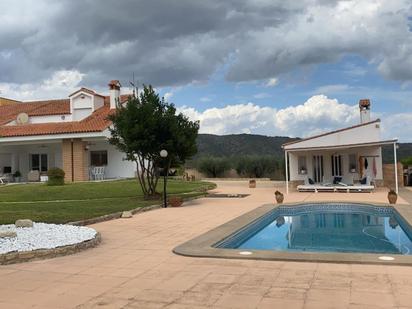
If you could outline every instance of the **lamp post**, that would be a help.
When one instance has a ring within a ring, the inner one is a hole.
[[[167,208],[167,201],[166,184],[166,179],[168,171],[167,172],[166,164],[167,164],[165,159],[167,158],[168,154],[167,150],[164,149],[160,151],[160,155],[164,160],[164,171],[163,169],[164,177],[164,183],[163,194],[164,208]]]

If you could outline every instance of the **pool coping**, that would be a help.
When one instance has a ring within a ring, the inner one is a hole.
[[[173,252],[179,255],[191,257],[214,258],[234,259],[265,260],[295,261],[306,262],[344,263],[363,264],[392,265],[412,265],[412,255],[383,254],[361,253],[345,253],[323,252],[291,252],[281,251],[259,250],[231,249],[217,248],[213,246],[229,236],[235,233],[248,224],[264,215],[268,212],[282,206],[303,206],[309,202],[301,202],[297,203],[273,204],[265,204],[250,211],[234,219],[186,242],[174,248]],[[324,201],[322,202],[310,202],[311,204],[342,203],[384,207],[392,207],[402,216],[406,224],[412,229],[412,205],[397,204],[393,205],[381,203],[355,202],[341,201]],[[378,259],[382,256],[390,256],[396,259],[387,261]],[[240,252],[252,252],[252,255],[241,255]]]

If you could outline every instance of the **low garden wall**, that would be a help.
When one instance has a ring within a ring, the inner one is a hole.
[[[34,260],[50,258],[68,255],[76,253],[97,246],[101,241],[101,235],[97,232],[94,238],[77,244],[69,245],[48,249],[39,249],[31,251],[17,252],[16,251],[10,252],[4,254],[0,254],[0,265],[19,263],[26,262]]]

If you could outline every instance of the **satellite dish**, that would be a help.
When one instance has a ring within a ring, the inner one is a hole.
[[[29,119],[29,117],[27,113],[21,113],[17,115],[16,122],[18,124],[24,124],[28,123]]]

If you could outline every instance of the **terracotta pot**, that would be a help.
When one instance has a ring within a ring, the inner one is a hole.
[[[279,194],[275,194],[275,197],[278,204],[279,204],[283,203],[284,197],[285,196],[281,193]]]
[[[249,180],[249,188],[256,188],[256,180]]]
[[[388,200],[390,204],[396,204],[397,198],[397,194],[393,192],[389,192],[388,195]]]
[[[182,198],[178,197],[170,197],[168,200],[168,206],[173,207],[178,207],[182,206],[183,201]]]

